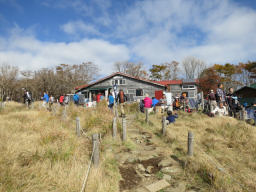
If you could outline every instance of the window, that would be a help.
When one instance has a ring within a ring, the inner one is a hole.
[[[185,89],[195,89],[195,85],[183,85],[182,88]]]
[[[136,89],[136,96],[143,96],[143,90],[141,89]]]
[[[112,85],[125,85],[125,83],[126,83],[124,79],[114,79],[116,80],[112,80]]]
[[[125,85],[125,80],[124,79],[120,79],[119,82],[120,85]]]

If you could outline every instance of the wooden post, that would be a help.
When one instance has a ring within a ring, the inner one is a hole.
[[[66,113],[66,104],[62,113],[62,117],[64,121],[65,120],[67,116]]]
[[[124,116],[122,119],[122,140],[125,141],[126,141],[126,120]]]
[[[92,153],[93,159],[93,164],[97,167],[99,164],[99,137],[97,133],[95,134],[93,134],[92,137],[93,145],[94,149],[92,149],[93,155]]]
[[[118,117],[118,113],[117,104],[116,102],[114,105],[114,110],[115,112],[114,113],[115,117]]]
[[[202,90],[201,95],[201,100],[202,106],[202,110],[204,110],[204,95]]]
[[[188,133],[188,144],[187,142],[188,146],[188,156],[193,156],[193,134],[190,130]]]
[[[76,117],[76,133],[79,138],[80,135],[80,118],[78,117]]]
[[[149,109],[147,108],[143,108],[145,109],[146,119],[145,120],[148,125],[149,122]]]
[[[165,120],[166,122],[166,117],[164,116],[162,116],[162,135],[165,136],[166,132],[166,123]]]
[[[115,116],[113,119],[113,134],[112,132],[113,136],[114,140],[116,138],[117,130],[117,121],[115,120],[117,120]]]

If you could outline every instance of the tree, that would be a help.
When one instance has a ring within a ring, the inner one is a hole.
[[[234,87],[235,89],[239,86],[242,86],[242,82],[238,81],[237,78],[240,71],[239,72],[239,67],[233,64],[227,63],[225,65],[221,65],[217,64],[214,65],[213,68],[218,74],[221,78],[221,83],[223,83],[225,88],[228,89],[230,87]]]
[[[143,78],[147,78],[148,76],[148,75],[145,69],[144,70],[144,66],[143,63],[139,63],[125,62],[116,62],[114,65],[114,70],[115,72],[119,72],[123,73],[136,77]]]
[[[204,61],[201,60],[191,56],[190,57],[186,57],[182,62],[183,70],[184,68],[185,74],[187,79],[192,79],[199,78],[200,75],[205,68],[206,70],[206,65]]]
[[[179,63],[175,61],[173,61],[170,63],[167,62],[160,65],[152,65],[152,69],[151,67],[150,72],[151,73],[150,78],[154,80],[173,80],[177,79],[177,77],[178,67]]]
[[[12,98],[16,86],[18,74],[18,67],[12,66],[8,64],[2,64],[0,67],[0,83],[1,95],[1,99],[2,101],[5,96],[8,96]]]
[[[217,72],[212,67],[204,70],[201,74],[199,78],[199,86],[200,90],[204,92],[206,94],[211,90],[216,90],[218,82],[219,84],[221,80],[221,79]]]

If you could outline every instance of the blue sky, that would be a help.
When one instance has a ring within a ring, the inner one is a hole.
[[[175,60],[181,63],[186,56],[194,56],[204,61],[208,66],[217,63],[223,64],[227,62],[235,63],[256,60],[256,0],[138,0],[45,0],[0,0],[0,63],[7,63],[19,66],[22,70],[29,69],[38,69],[44,67],[52,67],[61,63],[73,64],[88,61],[95,62],[101,70],[101,74],[111,73],[113,69],[113,63],[125,61],[143,62],[148,69],[153,64],[158,64]]]

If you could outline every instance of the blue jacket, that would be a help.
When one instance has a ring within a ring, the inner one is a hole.
[[[152,101],[152,107],[156,107],[154,106],[159,103],[159,99],[158,101],[155,97]]]
[[[45,93],[43,99],[45,101],[48,103],[49,102],[49,98],[48,94]]]
[[[178,115],[171,115],[169,116],[165,119],[169,121],[169,123],[174,123],[176,118],[178,118]]]
[[[79,96],[76,94],[73,95],[73,100],[76,102],[80,101],[79,100]]]
[[[113,104],[114,102],[114,97],[111,95],[110,94],[108,100],[109,98],[109,104]]]

